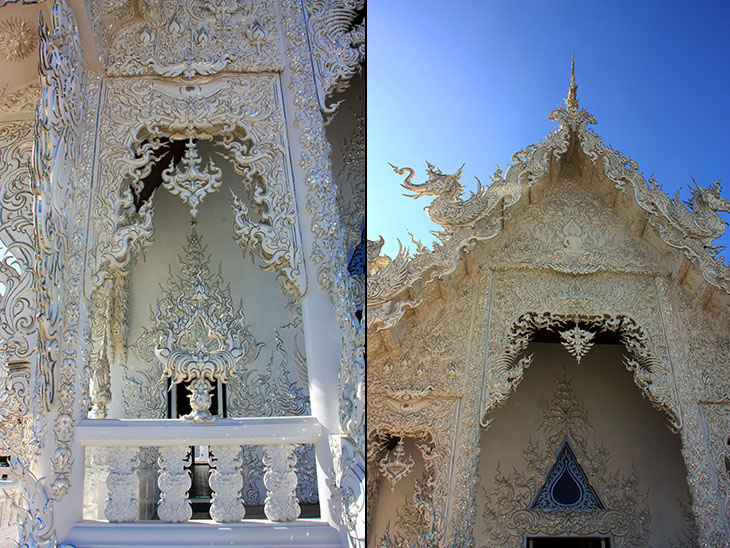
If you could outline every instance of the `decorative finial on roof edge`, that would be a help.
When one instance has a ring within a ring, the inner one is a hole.
[[[577,93],[577,86],[575,82],[575,56],[574,51],[572,56],[571,71],[571,80],[568,97],[565,100],[565,102],[568,113],[573,114],[577,114],[579,110],[578,104]]]

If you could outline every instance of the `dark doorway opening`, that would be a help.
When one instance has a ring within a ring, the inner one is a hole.
[[[606,537],[528,537],[526,540],[526,548],[611,548],[610,538]]]

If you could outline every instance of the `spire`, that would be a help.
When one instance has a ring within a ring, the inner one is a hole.
[[[575,56],[573,51],[571,67],[571,80],[568,97],[565,100],[567,111],[572,114],[576,114],[578,111],[577,86],[575,82]]]

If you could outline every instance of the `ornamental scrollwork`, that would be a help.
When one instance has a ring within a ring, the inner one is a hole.
[[[33,243],[33,197],[29,165],[32,149],[32,123],[28,121],[0,123],[0,218],[0,236],[4,250],[0,262],[0,366],[0,382],[5,388],[0,399],[0,433],[11,451],[17,454],[29,456],[31,461],[37,454],[43,442],[28,433],[32,431],[32,419],[29,411],[32,407],[33,375],[37,361],[37,341],[33,271],[35,258],[35,251]],[[35,447],[28,451],[28,443]]]
[[[183,202],[189,205],[192,218],[196,218],[198,205],[202,202],[206,195],[217,191],[222,184],[222,172],[211,160],[202,170],[200,167],[202,160],[198,152],[192,137],[189,137],[185,152],[178,166],[174,166],[174,160],[172,160],[169,167],[163,171],[161,175],[163,187],[175,195],[179,195]]]
[[[328,0],[307,0],[305,4],[307,19],[307,28],[311,44],[320,106],[325,113],[333,113],[339,104],[327,107],[325,101],[335,93],[343,91],[349,86],[350,80],[361,68],[361,64],[365,58],[365,19],[355,24],[355,20],[365,9],[365,0],[347,0],[343,2],[335,2]]]
[[[293,124],[299,133],[300,161],[307,190],[306,211],[312,216],[311,225],[314,241],[311,255],[318,272],[317,281],[322,289],[329,295],[341,333],[342,356],[339,379],[340,386],[339,419],[341,431],[350,438],[361,455],[365,453],[364,409],[365,393],[365,361],[364,357],[365,335],[365,322],[361,322],[356,315],[355,298],[351,290],[347,268],[348,252],[340,224],[330,155],[331,147],[327,141],[316,85],[311,76],[311,60],[307,38],[307,26],[301,4],[292,0],[280,0],[280,10],[286,30],[284,44],[289,62],[289,74],[288,89],[296,96]],[[346,485],[339,483],[333,493],[340,498],[339,506],[342,523],[347,527],[353,522],[348,512]],[[347,529],[351,545],[362,546],[358,531]],[[358,471],[339,473],[340,479],[356,476]],[[358,459],[351,459],[344,464],[352,470]]]
[[[506,332],[503,341],[503,351],[488,363],[482,402],[482,426],[488,426],[488,415],[493,408],[503,402],[522,378],[529,361],[524,360],[524,353],[536,330],[546,329],[575,334],[563,344],[569,352],[577,358],[586,353],[587,333],[597,329],[616,333],[631,355],[624,358],[626,367],[633,371],[636,384],[647,393],[653,404],[668,413],[674,430],[681,430],[681,415],[673,385],[668,394],[655,385],[665,384],[662,378],[671,375],[668,365],[655,355],[649,334],[630,317],[605,315],[599,317],[583,316],[572,317],[553,313],[538,314],[528,313],[519,317]],[[576,329],[580,336],[580,349],[575,338]],[[590,329],[581,329],[577,324],[585,325]],[[572,328],[564,329],[572,324]]]
[[[11,92],[6,92],[6,88],[0,88],[0,112],[14,113],[29,112],[34,112],[39,101],[40,89],[40,84],[33,83]]]
[[[406,404],[383,394],[370,394],[368,410],[368,470],[375,472],[367,475],[368,508],[372,508],[377,502],[377,492],[376,485],[379,475],[391,472],[385,452],[385,439],[400,438],[413,438],[417,440],[425,465],[425,473],[427,478],[422,486],[427,491],[420,494],[417,506],[421,524],[427,530],[432,525],[437,530],[442,530],[445,517],[445,507],[449,492],[449,478],[451,471],[452,448],[456,431],[456,410],[458,405],[456,399],[412,398]],[[385,458],[384,473],[380,464]]]
[[[243,370],[257,358],[263,344],[256,341],[246,324],[242,306],[235,310],[229,289],[223,286],[223,279],[219,273],[211,273],[208,267],[209,260],[193,223],[193,230],[187,241],[180,259],[180,274],[175,276],[171,273],[161,299],[152,313],[153,328],[143,330],[134,347],[141,363],[152,363],[155,359],[162,364],[162,373],[156,384],[169,377],[171,383],[189,382],[191,414],[182,418],[197,422],[205,422],[215,420],[210,411],[212,382],[226,382]]]
[[[41,84],[40,102],[36,112],[33,160],[33,183],[36,196],[35,240],[37,252],[34,269],[39,345],[38,367],[34,387],[34,415],[40,420],[58,399],[57,412],[53,427],[56,446],[51,460],[53,476],[53,500],[59,500],[69,491],[73,456],[71,448],[75,423],[79,416],[79,401],[76,397],[78,382],[82,372],[77,368],[78,348],[85,344],[86,334],[79,326],[82,309],[82,295],[86,226],[90,192],[93,133],[95,128],[100,82],[99,76],[88,73],[73,12],[63,0],[54,3],[50,30],[41,20],[39,32],[39,69]],[[85,358],[80,361],[87,367]]]
[[[280,72],[282,68],[275,4],[273,0],[254,0],[242,3],[232,0],[218,0],[214,2],[200,2],[193,0],[162,0],[142,3],[102,1],[89,3],[92,26],[103,65],[110,76],[129,76],[153,74],[169,77],[183,76],[188,79],[198,75],[209,75],[224,71],[235,72]]]

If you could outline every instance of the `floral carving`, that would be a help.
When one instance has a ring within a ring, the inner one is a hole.
[[[208,267],[211,258],[205,256],[205,250],[193,224],[193,231],[182,251],[180,276],[175,277],[171,274],[162,298],[152,312],[153,328],[142,333],[135,347],[142,363],[149,363],[150,353],[163,364],[162,376],[171,378],[172,383],[190,382],[190,403],[193,411],[183,418],[198,422],[212,421],[215,417],[210,413],[211,397],[209,393],[212,387],[209,383],[219,380],[225,382],[256,359],[264,343],[257,343],[244,322],[245,318],[242,308],[234,310],[229,289],[222,287],[223,281],[220,274],[211,274]]]
[[[0,39],[2,56],[6,61],[13,62],[18,62],[29,56],[35,50],[37,43],[37,36],[31,24],[23,18],[17,17],[11,17],[0,22]]]

